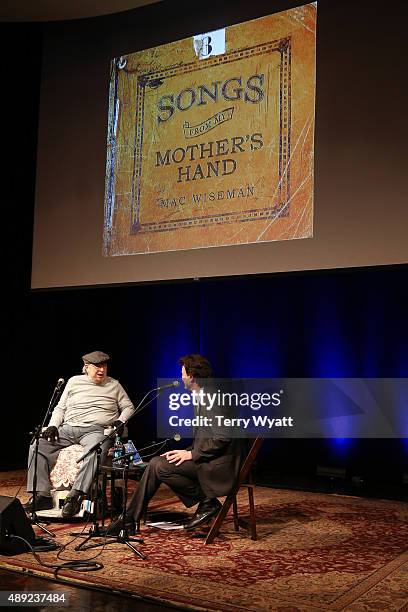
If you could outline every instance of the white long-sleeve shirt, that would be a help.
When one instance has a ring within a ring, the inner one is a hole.
[[[134,411],[134,407],[126,392],[118,381],[107,376],[103,383],[94,383],[87,374],[70,377],[58,403],[54,409],[48,426],[59,426],[63,423],[74,426],[80,426],[101,425],[106,427],[110,425],[116,420],[121,420],[125,422],[131,417]]]

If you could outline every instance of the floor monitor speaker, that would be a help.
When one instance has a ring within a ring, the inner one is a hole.
[[[17,554],[28,551],[29,547],[21,538],[33,545],[35,541],[35,535],[31,523],[26,514],[20,502],[17,498],[4,496],[0,496],[0,554]],[[12,536],[20,536],[18,538]]]

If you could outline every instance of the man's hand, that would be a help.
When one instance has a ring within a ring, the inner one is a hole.
[[[55,426],[50,426],[42,432],[42,437],[52,443],[59,442],[59,437],[58,428]]]
[[[177,466],[181,464],[185,461],[192,459],[192,455],[191,451],[185,450],[173,450],[165,453],[161,455],[167,459],[169,463],[173,463]]]

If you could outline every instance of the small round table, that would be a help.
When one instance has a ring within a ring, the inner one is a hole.
[[[120,513],[122,511],[123,501],[123,492],[120,501],[117,505],[117,489],[115,486],[115,481],[122,478],[124,467],[117,467],[112,465],[112,457],[107,457],[107,464],[101,467],[102,481],[102,502],[101,515],[102,527],[104,524],[107,507],[107,484],[110,480],[111,503],[110,504],[110,517],[112,521],[115,515]],[[133,465],[128,468],[128,478],[139,482],[147,465],[146,463],[140,463],[142,464]]]

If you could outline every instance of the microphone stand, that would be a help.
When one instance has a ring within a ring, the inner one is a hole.
[[[58,382],[52,394],[49,404],[42,422],[34,430],[34,432],[30,432],[33,436],[30,445],[31,446],[35,441],[34,458],[33,491],[32,492],[32,511],[28,516],[30,523],[35,525],[50,536],[53,537],[57,537],[53,533],[43,526],[44,524],[48,525],[48,521],[39,521],[36,511],[37,491],[37,471],[39,448],[39,438],[40,440],[42,430],[62,391],[62,386]]]

